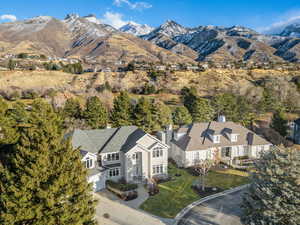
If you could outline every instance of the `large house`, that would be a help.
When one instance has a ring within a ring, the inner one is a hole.
[[[146,133],[140,129],[134,126],[126,126],[126,127],[102,129],[103,130],[76,130],[70,134],[73,147],[75,148],[79,148],[82,155],[82,161],[88,170],[88,182],[93,184],[94,191],[98,191],[105,188],[106,180],[118,181],[122,179],[129,183],[136,183],[146,181],[156,176],[165,176],[168,172],[168,154],[169,146],[163,143],[153,136]]]
[[[254,159],[259,158],[261,153],[270,149],[271,143],[244,127],[233,122],[226,122],[223,117],[223,121],[204,123],[196,123],[186,126],[181,127],[177,130],[173,132],[172,139],[167,138],[170,130],[165,133],[167,137],[165,139],[167,144],[169,142],[171,146],[170,153],[170,157],[174,159],[178,165],[185,167],[193,166],[201,160],[212,159],[218,159],[229,164],[233,164],[234,160],[239,157]]]

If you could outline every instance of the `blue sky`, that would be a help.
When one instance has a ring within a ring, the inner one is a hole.
[[[119,26],[128,21],[134,21],[138,23],[148,24],[156,27],[168,19],[172,19],[183,25],[192,27],[200,25],[217,25],[224,26],[241,25],[260,30],[279,22],[283,23],[294,18],[300,18],[300,0],[208,0],[126,0],[26,0],[11,0],[1,2],[0,7],[0,19],[2,23],[16,18],[19,20],[41,15],[48,15],[63,19],[67,13],[77,13],[83,16],[92,13],[105,22]]]

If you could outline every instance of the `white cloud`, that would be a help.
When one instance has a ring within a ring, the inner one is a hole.
[[[8,20],[13,22],[17,20],[17,17],[14,15],[5,14],[0,16],[0,20]]]
[[[102,23],[108,24],[118,29],[123,26],[127,24],[129,22],[124,20],[123,19],[123,15],[119,13],[107,12],[106,12],[101,20]]]
[[[152,8],[152,5],[146,2],[132,2],[129,0],[114,0],[114,5],[119,6],[117,7],[121,7],[123,4],[127,4],[131,9],[136,10],[141,10],[145,9]]]
[[[290,10],[292,11],[287,11],[287,12],[279,16],[276,22],[268,26],[264,27],[257,28],[257,30],[263,33],[268,34],[279,34],[288,26],[292,24],[300,24],[300,10]]]

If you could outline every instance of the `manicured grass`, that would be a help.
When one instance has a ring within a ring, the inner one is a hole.
[[[170,218],[174,218],[179,211],[191,203],[201,198],[191,187],[194,181],[199,178],[188,173],[187,170],[181,169],[176,168],[173,164],[169,164],[169,174],[176,179],[159,185],[160,193],[156,195],[151,197],[142,204],[140,208],[148,212],[161,217]],[[218,187],[222,189],[227,189],[238,186],[248,183],[248,179],[247,177],[230,174],[215,172],[213,171],[208,174],[206,181],[206,185],[211,186]],[[177,177],[173,176],[176,174],[180,174],[183,176]]]

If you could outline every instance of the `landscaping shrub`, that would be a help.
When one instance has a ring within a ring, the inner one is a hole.
[[[111,218],[109,217],[111,216],[107,213],[103,214],[103,217],[107,219]]]
[[[167,182],[171,180],[171,176],[158,176],[153,178],[156,183],[159,184]]]
[[[126,183],[116,182],[109,180],[107,181],[106,182],[107,186],[111,186],[109,187],[122,191],[129,191],[134,190],[138,188],[138,185],[136,184],[132,184]]]

